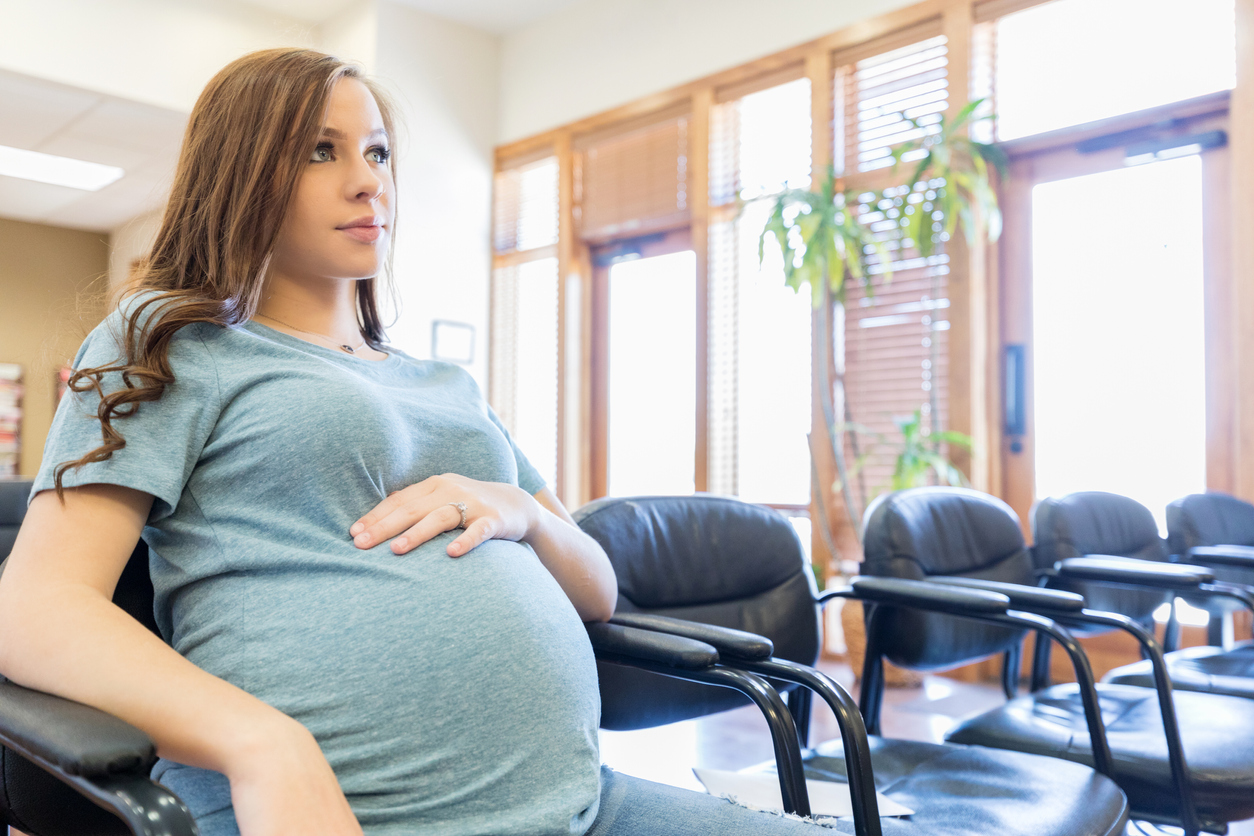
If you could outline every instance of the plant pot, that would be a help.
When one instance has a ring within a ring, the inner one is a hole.
[[[854,673],[856,680],[860,680],[865,659],[866,641],[865,626],[862,603],[856,600],[845,600],[841,609],[841,624],[844,634],[848,662]],[[922,685],[923,674],[900,668],[884,661],[884,678],[886,687],[918,687]]]

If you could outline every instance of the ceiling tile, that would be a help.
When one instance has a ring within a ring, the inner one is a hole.
[[[88,193],[81,190],[0,175],[0,215],[11,219],[39,222],[56,222],[47,220],[49,215],[70,205]]]
[[[12,73],[0,72],[0,144],[32,150],[96,105],[101,99],[100,95]]]

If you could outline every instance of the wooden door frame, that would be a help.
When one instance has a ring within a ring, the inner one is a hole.
[[[1004,231],[998,247],[999,349],[990,360],[998,379],[1004,382],[1006,345],[1024,344],[1025,434],[1011,438],[1005,431],[1005,385],[998,386],[1003,402],[997,417],[1001,479],[1000,494],[1019,516],[1026,535],[1030,537],[1029,514],[1035,499],[1035,450],[1032,312],[1032,237],[1031,196],[1034,185],[1121,168],[1126,145],[1136,141],[1137,132],[1154,131],[1157,136],[1180,136],[1228,128],[1228,96],[1225,92],[1004,144],[1010,158],[1010,174],[1002,188]],[[1208,489],[1235,492],[1236,390],[1237,386],[1233,302],[1229,175],[1231,154],[1227,146],[1203,151],[1203,263],[1206,389],[1206,468]],[[1107,136],[1112,144],[1105,149],[1081,151],[1085,143],[1100,145]]]
[[[591,266],[591,299],[590,416],[589,437],[591,453],[591,500],[606,496],[608,485],[608,389],[609,316],[608,281],[614,253],[634,252],[640,258],[649,258],[693,249],[693,234],[688,226],[634,238],[619,238],[589,247]],[[705,286],[698,271],[696,284],[697,303],[696,340],[699,358],[706,338],[705,307],[703,301]],[[694,415],[698,456],[704,445],[705,428],[698,415]],[[706,386],[702,370],[698,367],[696,384],[699,392]],[[699,490],[703,480],[697,480]]]

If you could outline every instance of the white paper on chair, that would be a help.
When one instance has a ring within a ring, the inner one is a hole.
[[[694,768],[694,773],[711,795],[727,798],[752,809],[783,812],[783,805],[778,776],[772,773],[746,773]],[[812,814],[816,817],[852,817],[852,804],[848,784],[807,779],[806,783]],[[910,816],[914,811],[876,792],[880,817]]]

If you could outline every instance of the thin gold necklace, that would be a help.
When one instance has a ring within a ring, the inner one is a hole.
[[[256,314],[255,316],[263,317],[297,331],[322,338],[348,353],[353,354],[359,349],[366,345],[365,339],[358,345],[354,347],[347,344],[341,344],[337,342],[332,338],[326,335],[315,332],[311,332],[280,320],[270,315]]]

